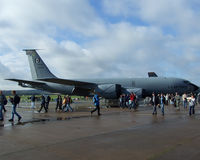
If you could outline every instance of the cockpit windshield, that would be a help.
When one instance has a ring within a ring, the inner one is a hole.
[[[186,84],[190,84],[190,82],[186,80],[182,81]]]

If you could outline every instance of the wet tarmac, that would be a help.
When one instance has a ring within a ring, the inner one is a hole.
[[[51,104],[49,113],[37,113],[37,110],[33,110],[24,104],[16,110],[23,116],[22,122],[17,123],[17,120],[13,123],[8,122],[11,113],[11,109],[8,105],[4,122],[0,122],[0,160],[12,160],[10,159],[20,160],[24,159],[29,160],[43,159],[54,160],[88,160],[92,159],[103,160],[110,160],[112,159],[119,160],[148,159],[146,160],[177,159],[183,159],[187,160],[192,159],[200,159],[200,107],[196,106],[196,115],[190,117],[188,114],[188,110],[181,109],[181,111],[177,111],[173,106],[165,106],[165,116],[162,116],[159,108],[157,117],[152,115],[152,108],[149,106],[142,106],[135,112],[127,109],[123,110],[118,108],[106,108],[102,109],[102,115],[98,117],[95,112],[91,117],[90,111],[92,106],[88,103],[82,103],[85,105],[78,104],[74,105],[75,112],[71,113],[67,113],[55,112],[54,107],[55,104]],[[76,105],[80,105],[76,109]]]

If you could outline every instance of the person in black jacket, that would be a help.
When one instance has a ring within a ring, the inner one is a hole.
[[[45,103],[46,105],[45,100],[45,98],[43,94],[41,97],[41,107],[38,112],[40,112],[44,107],[46,114],[48,110],[47,109]]]
[[[32,94],[31,99],[31,109],[35,109],[35,99],[36,99],[34,94],[33,96]]]
[[[152,93],[151,102],[153,106],[153,114],[152,112],[153,116],[155,114],[156,116],[157,112],[157,106],[159,102],[159,97],[154,94],[156,93]]]
[[[5,95],[4,96],[1,90],[0,91],[0,121],[3,121],[4,117],[3,119],[3,115],[2,111],[4,108],[5,102],[7,101]]]
[[[62,99],[61,95],[58,95],[57,99],[56,100],[56,107],[55,111],[57,111],[58,108],[61,112],[62,108]]]
[[[48,95],[46,98],[46,109],[48,110],[50,99],[51,101],[51,97]]]
[[[164,115],[164,108],[165,102],[165,98],[163,94],[161,94],[160,99],[160,104],[163,117]]]
[[[14,120],[14,115],[17,115],[18,119],[18,121],[19,123],[22,117],[16,112],[16,108],[17,106],[20,102],[20,97],[15,93],[17,92],[13,90],[12,93],[14,97],[12,98],[10,98],[10,100],[12,104],[12,116],[10,120],[8,121],[13,122]]]

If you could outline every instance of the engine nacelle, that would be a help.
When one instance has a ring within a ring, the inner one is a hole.
[[[95,92],[99,93],[100,95],[101,96],[106,99],[115,99],[119,98],[119,97],[121,93],[121,85],[115,84],[101,84],[103,85],[98,85],[98,86],[95,90]]]
[[[31,88],[31,85],[25,83],[19,82],[18,81],[18,85],[25,88]]]
[[[122,92],[126,94],[129,94],[133,92],[134,93],[139,97],[143,97],[143,92],[145,91],[141,88],[126,88],[125,90],[124,88]]]

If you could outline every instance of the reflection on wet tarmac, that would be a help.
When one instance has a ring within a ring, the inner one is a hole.
[[[18,123],[17,122],[11,123],[6,120],[8,120],[11,113],[10,107],[7,107],[8,111],[8,112],[5,113],[4,118],[5,116],[5,120],[4,122],[0,122],[0,128],[5,127],[7,127],[17,125],[21,125],[32,124],[48,122],[59,121],[71,120],[72,119],[91,118],[90,111],[91,106],[89,108],[87,103],[86,106],[76,107],[76,111],[72,113],[54,112],[54,104],[53,102],[50,106],[51,109],[50,109],[49,113],[39,113],[33,110],[28,108],[26,105],[24,108],[22,103],[21,105],[22,107],[18,109],[23,118],[22,122]],[[175,110],[172,106],[166,106],[166,116],[162,116],[158,111],[158,115],[151,116],[152,107],[150,106],[140,106],[140,108],[136,111],[130,111],[129,109],[125,109],[123,110],[119,108],[108,108],[102,109],[103,114],[104,118],[106,116],[116,115],[121,116],[125,116],[125,118],[130,118],[132,122],[136,122],[135,118],[138,121],[147,121],[152,123],[153,124],[162,123],[167,120],[164,118],[170,116],[170,120],[174,115],[174,117],[179,118],[188,119],[188,115],[187,110],[183,109],[180,111]],[[100,118],[96,115],[91,116],[93,117]],[[196,116],[192,116],[198,118],[197,116],[198,114],[198,110]]]
[[[49,113],[38,113],[28,108],[18,108],[18,110],[23,117],[21,124],[16,122],[13,123],[7,122],[11,115],[9,106],[4,116],[5,121],[0,123],[0,134],[1,138],[0,145],[0,160],[15,159],[23,159],[25,155],[31,160],[48,158],[48,160],[60,159],[58,160],[66,159],[75,160],[79,159],[83,160],[94,159],[101,159],[108,160],[112,159],[119,160],[124,159],[129,160],[136,159],[190,159],[191,154],[192,152],[192,159],[198,159],[200,146],[199,142],[200,138],[200,130],[199,126],[200,112],[200,106],[196,107],[196,115],[189,117],[187,110],[182,110],[178,112],[171,106],[166,106],[165,111],[165,116],[161,116],[161,112],[159,109],[156,117],[152,115],[152,106],[142,106],[135,112],[131,111],[128,109],[123,110],[118,108],[101,109],[102,116],[93,115],[91,116],[89,107],[79,110],[77,107],[75,112],[69,113],[55,112],[54,104],[51,104]]]

